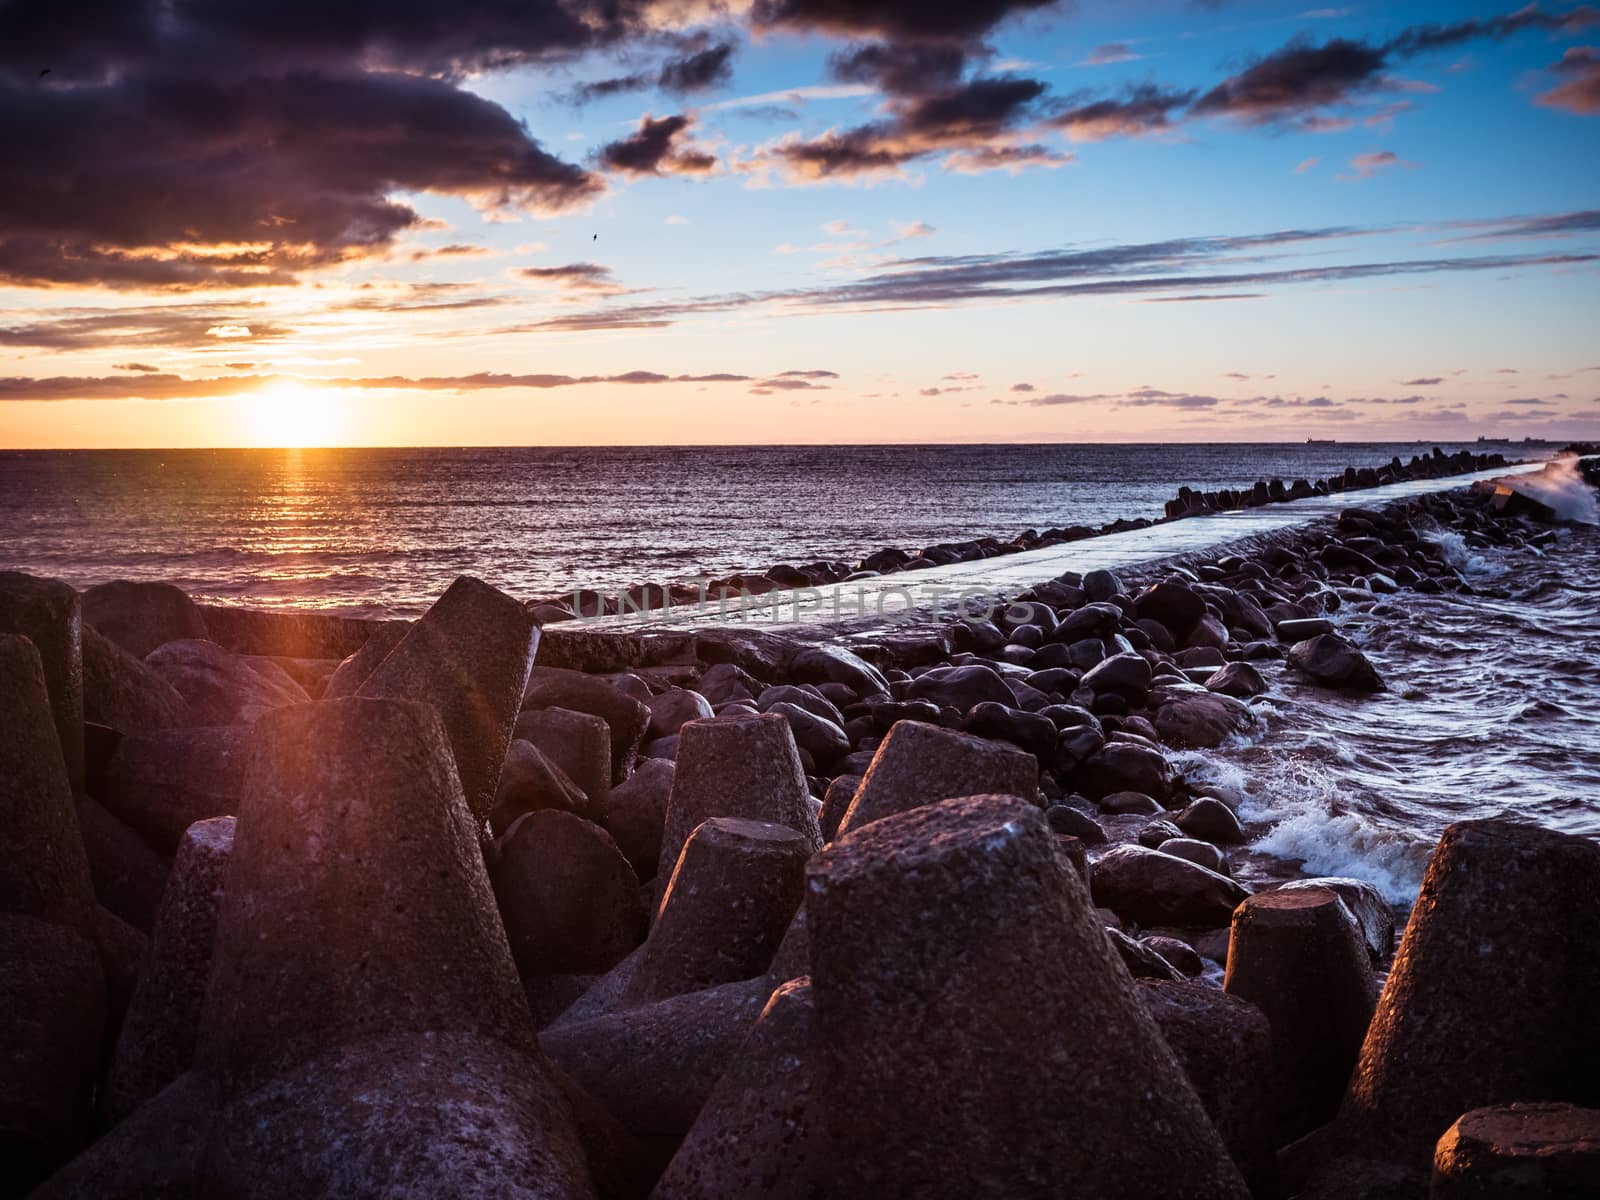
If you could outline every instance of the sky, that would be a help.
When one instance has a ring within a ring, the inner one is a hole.
[[[0,447],[664,444],[1600,438],[1600,7],[1566,4],[1047,0],[239,0],[0,0]]]

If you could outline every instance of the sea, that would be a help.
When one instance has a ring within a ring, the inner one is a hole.
[[[1160,514],[1181,484],[1204,490],[1323,476],[1431,451],[1434,443],[813,446],[768,447],[0,451],[0,565],[87,586],[116,578],[172,582],[204,601],[369,616],[415,616],[459,574],[470,573],[524,599],[762,570],[776,563],[859,558],[875,550]],[[1600,528],[1575,523],[1544,549],[1489,551],[1440,534],[1474,594],[1399,595],[1339,618],[1391,685],[1376,698],[1348,699],[1276,675],[1262,730],[1234,746],[1177,756],[1192,779],[1237,793],[1254,842],[1240,864],[1246,875],[1342,874],[1371,880],[1398,906],[1414,898],[1428,852],[1448,822],[1505,813],[1570,832],[1600,837]],[[1546,449],[1471,445],[1516,457],[1545,457]]]

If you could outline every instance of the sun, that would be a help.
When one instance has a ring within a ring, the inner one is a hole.
[[[343,423],[343,399],[335,391],[321,390],[294,382],[278,382],[250,396],[246,416],[250,429],[251,443],[259,447],[279,447],[296,448],[338,445]]]

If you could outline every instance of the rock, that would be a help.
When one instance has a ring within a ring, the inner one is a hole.
[[[149,932],[153,927],[168,877],[168,863],[148,846],[142,837],[91,798],[83,797],[75,802],[79,828],[93,883],[94,895],[101,905],[140,931]]]
[[[855,831],[872,822],[931,803],[962,796],[987,793],[1016,795],[1031,803],[1037,795],[1038,767],[1032,756],[1008,744],[978,738],[915,721],[903,721],[895,725],[877,751],[838,829],[841,835]]]
[[[251,727],[235,726],[161,731],[125,736],[110,764],[102,800],[107,810],[141,835],[158,853],[172,854],[190,824],[236,812],[252,742]]]
[[[1232,697],[1244,699],[1264,694],[1270,689],[1258,670],[1248,662],[1236,661],[1223,666],[1205,680],[1205,686],[1208,690]]]
[[[91,939],[99,955],[106,985],[106,1019],[102,1044],[104,1059],[108,1059],[116,1043],[148,950],[149,939],[143,932],[126,922],[102,905],[96,905]]]
[[[1055,833],[1077,837],[1087,845],[1098,845],[1106,843],[1105,831],[1093,818],[1077,809],[1065,804],[1053,804],[1047,808],[1045,815],[1048,823]]]
[[[1086,573],[1083,578],[1082,589],[1091,602],[1106,602],[1125,591],[1117,575],[1108,570],[1095,570]]]
[[[1101,661],[1085,674],[1081,683],[1099,694],[1108,692],[1120,695],[1131,703],[1142,704],[1151,685],[1152,669],[1149,661],[1137,653],[1119,653]]]
[[[1164,819],[1159,819],[1150,822],[1140,828],[1137,837],[1138,844],[1153,849],[1158,848],[1163,842],[1182,838],[1182,833],[1172,822]]]
[[[491,869],[491,881],[514,961],[523,976],[606,972],[636,947],[643,938],[648,920],[636,875],[609,834],[582,818],[556,809],[544,809],[519,816],[499,842],[498,860]]]
[[[850,751],[850,740],[841,727],[831,721],[793,703],[779,702],[770,706],[766,711],[783,717],[789,724],[798,747],[806,752],[817,765],[825,767]]]
[[[788,662],[788,673],[795,683],[837,683],[846,685],[861,696],[887,696],[889,692],[887,682],[880,671],[855,654],[841,647],[825,645],[815,645],[800,651]]]
[[[1091,798],[1098,799],[1117,793],[1130,791],[1143,793],[1160,802],[1171,796],[1172,774],[1170,766],[1160,752],[1155,749],[1114,740],[1085,760],[1073,775],[1073,785]]]
[[[1249,708],[1240,701],[1229,696],[1204,690],[1193,691],[1169,689],[1167,700],[1157,709],[1154,724],[1165,743],[1182,748],[1213,748],[1254,728],[1255,718]]]
[[[1058,734],[1056,726],[1049,717],[998,704],[983,702],[975,706],[967,713],[962,726],[965,732],[981,738],[1006,742],[1025,751],[1042,763],[1054,763]]]
[[[612,782],[616,786],[628,777],[651,719],[651,710],[643,703],[608,684],[577,671],[536,665],[529,678],[523,704],[524,710],[557,707],[593,714],[605,720],[611,732]]]
[[[1356,923],[1335,892],[1308,889],[1286,892],[1279,890],[1249,897],[1234,912],[1224,991],[1254,1003],[1267,1017],[1272,1030],[1276,1082],[1274,1107],[1279,1144],[1287,1143],[1330,1120],[1338,1109],[1377,1000],[1377,985]]]
[[[1155,620],[1181,642],[1206,614],[1204,599],[1186,584],[1170,580],[1156,583],[1143,591],[1134,599],[1137,618]]]
[[[1056,631],[1056,640],[1069,644],[1088,637],[1103,639],[1113,636],[1120,629],[1122,621],[1122,611],[1114,604],[1099,602],[1086,604],[1064,615]]]
[[[173,728],[183,723],[185,718],[185,700],[168,682],[142,662],[89,626],[83,626],[81,641],[85,720],[123,732]]]
[[[819,826],[824,842],[831,841],[838,835],[838,829],[864,776],[856,774],[841,774],[829,782],[819,814]]]
[[[1155,979],[1177,981],[1183,978],[1182,973],[1164,958],[1152,947],[1124,933],[1118,929],[1108,926],[1105,930],[1108,942],[1118,954],[1133,979]]]
[[[1094,865],[1091,883],[1095,903],[1111,909],[1125,920],[1144,925],[1167,925],[1199,929],[1214,928],[1228,923],[1234,908],[1250,894],[1247,889],[1233,880],[1185,860],[1140,846],[1124,845],[1113,848]]]
[[[784,825],[801,833],[810,848],[821,846],[821,836],[793,735],[786,719],[776,713],[692,722],[683,727],[656,874],[661,881],[670,879],[686,840],[703,821],[713,817],[733,817]]]
[[[1178,828],[1191,837],[1222,845],[1235,845],[1245,843],[1245,835],[1238,818],[1230,807],[1222,801],[1210,796],[1202,796],[1191,802],[1174,820]]]
[[[457,771],[471,813],[482,821],[495,803],[495,791],[539,639],[539,629],[519,602],[477,579],[459,576],[358,689],[360,697],[418,700],[434,705],[449,735]]]
[[[1320,888],[1336,893],[1356,920],[1371,959],[1376,963],[1388,957],[1394,945],[1395,921],[1393,911],[1376,886],[1366,881],[1339,877],[1316,877],[1284,883],[1278,890],[1287,891]]]
[[[230,816],[195,823],[183,836],[152,932],[149,950],[113,1055],[101,1103],[110,1123],[118,1122],[177,1078],[191,1065],[211,965],[217,919],[227,866],[231,860],[235,822]]]
[[[1202,649],[1220,651],[1228,642],[1228,630],[1221,620],[1207,611],[1184,638],[1184,644],[1187,649],[1196,650]]]
[[[688,840],[662,893],[654,923],[624,995],[624,1003],[636,1005],[765,973],[802,899],[805,864],[816,843],[789,827],[766,822],[713,817],[698,825]]]
[[[1585,1200],[1600,1193],[1600,1109],[1557,1103],[1513,1104],[1475,1109],[1461,1116],[1442,1136],[1435,1150],[1431,1196],[1434,1200]]]
[[[846,720],[837,706],[814,691],[790,685],[779,685],[764,689],[755,700],[758,711],[769,711],[777,704],[785,702],[796,705],[816,716],[842,727]],[[835,688],[841,685],[822,685]]]
[[[1097,802],[1102,812],[1113,815],[1152,815],[1161,813],[1166,810],[1155,799],[1141,792],[1129,791],[1121,791],[1104,796]]]
[[[1295,643],[1334,633],[1333,623],[1325,617],[1309,617],[1305,618],[1289,618],[1276,622],[1274,629],[1278,638],[1284,642]]]
[[[1063,1178],[1082,1196],[1131,1198],[1183,1194],[1242,1198],[1245,1190],[1198,1101],[1130,989],[1082,885],[1055,851],[1054,838],[1037,808],[1010,796],[946,800],[868,824],[821,851],[808,867],[807,906],[816,1019],[815,1104],[828,1148],[816,1168],[821,1195],[1038,1196],[1058,1194]],[[1068,1062],[1086,1044],[1097,1048],[1094,1070],[1077,1069]]]
[[[1181,975],[1192,978],[1204,974],[1205,966],[1201,956],[1186,942],[1174,937],[1159,935],[1148,935],[1140,940],[1144,946],[1158,954],[1168,963],[1177,969]]]
[[[609,727],[603,719],[589,713],[553,706],[524,712],[516,717],[512,737],[530,742],[588,797],[588,818],[602,824],[606,824],[611,786],[611,752]]]
[[[651,1195],[652,1200],[719,1200],[742,1196],[800,1198],[811,1175],[812,1131],[808,1110],[814,1082],[813,1053],[815,1013],[809,975],[778,986],[706,1101],[684,1140]]]
[[[752,700],[763,691],[761,684],[746,671],[731,663],[721,663],[707,668],[697,684],[697,692],[714,706],[736,700]]]
[[[611,791],[606,827],[642,882],[656,876],[669,796],[674,778],[674,763],[665,760],[649,759],[640,763],[625,782]]]
[[[918,676],[912,682],[909,691],[910,697],[929,700],[942,706],[948,705],[965,713],[977,704],[988,701],[1008,706],[1016,705],[1015,696],[998,673],[987,665],[935,667]]]
[[[1200,1099],[1234,1161],[1257,1197],[1275,1195],[1276,1178],[1271,1119],[1271,1030],[1266,1018],[1254,1005],[1208,986],[1150,980],[1137,983],[1136,995],[1154,1021]]]
[[[84,785],[84,711],[81,648],[81,614],[79,596],[70,586],[58,580],[38,578],[14,571],[0,571],[0,634],[20,635],[34,644],[40,662],[55,728],[70,787],[77,793]]]
[[[696,692],[674,687],[650,698],[647,704],[651,713],[649,732],[650,737],[661,737],[675,735],[680,731],[681,726],[689,721],[709,718],[714,715],[712,704],[708,698]]]
[[[600,816],[585,793],[535,745],[520,739],[512,739],[497,784],[495,802],[489,816],[490,830],[496,837],[501,836],[522,816],[538,810],[553,809],[569,812],[586,819],[598,820]]]
[[[279,666],[269,660],[236,655],[205,639],[166,642],[148,656],[144,663],[184,699],[184,726],[207,727],[253,723],[266,713],[280,707],[309,702],[309,695]]]
[[[1216,873],[1226,875],[1230,874],[1226,859],[1221,850],[1209,842],[1179,837],[1165,840],[1159,844],[1159,849],[1163,852],[1196,864]]]
[[[1322,634],[1313,638],[1295,643],[1288,653],[1288,664],[1326,687],[1356,692],[1375,692],[1384,690],[1384,683],[1376,670],[1358,648],[1336,634]]]
[[[199,608],[181,589],[166,583],[117,580],[87,588],[82,595],[82,616],[84,622],[137,659],[143,659],[159,646],[175,641],[209,639],[206,622]]]
[[[378,627],[356,651],[341,661],[324,688],[322,699],[334,699],[355,695],[370,676],[409,632],[410,624],[405,622],[391,622]]]
[[[1531,1097],[1588,1097],[1600,1067],[1591,1019],[1600,1006],[1600,975],[1592,948],[1600,942],[1600,847],[1585,839],[1506,820],[1463,821],[1447,828],[1428,865],[1421,890],[1364,1043],[1341,1112],[1309,1164],[1308,1189],[1329,1186],[1349,1173],[1352,1163],[1378,1163],[1425,1187],[1436,1140],[1464,1110]]]

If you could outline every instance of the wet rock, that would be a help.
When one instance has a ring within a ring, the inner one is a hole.
[[[1290,618],[1278,621],[1275,626],[1275,631],[1279,639],[1285,642],[1294,643],[1334,633],[1333,623],[1326,618]]]
[[[636,875],[608,832],[581,818],[556,809],[545,809],[520,816],[500,839],[498,859],[491,871],[492,884],[512,954],[521,975],[598,974],[611,968],[637,946],[644,936],[647,918]]]
[[[714,706],[736,700],[753,700],[763,689],[761,683],[743,669],[731,663],[721,663],[708,668],[699,680],[696,691]]]
[[[1204,973],[1205,967],[1201,956],[1186,942],[1174,937],[1159,935],[1148,935],[1140,940],[1145,946],[1159,955],[1186,977],[1198,977]]]
[[[711,700],[697,692],[674,687],[650,698],[647,703],[651,713],[649,731],[651,738],[676,735],[687,721],[709,718],[714,715]]]
[[[1153,979],[1175,981],[1183,979],[1183,974],[1151,946],[1124,933],[1120,930],[1108,926],[1105,931],[1108,942],[1122,960],[1130,975],[1135,979]]]
[[[765,973],[802,899],[805,863],[817,843],[791,828],[767,822],[713,817],[698,825],[688,840],[662,893],[654,923],[624,995],[624,1004],[640,1004]]]
[[[1141,846],[1126,845],[1113,848],[1094,865],[1091,883],[1095,903],[1115,911],[1122,919],[1144,925],[1170,925],[1184,928],[1207,929],[1227,924],[1235,907],[1249,895],[1248,890],[1231,879],[1180,858]]]
[[[1159,848],[1166,841],[1182,838],[1182,832],[1170,820],[1158,819],[1147,824],[1138,831],[1137,840],[1140,845],[1153,849]]]
[[[1233,915],[1225,990],[1258,1006],[1272,1027],[1278,1141],[1284,1144],[1332,1119],[1346,1087],[1377,999],[1377,986],[1356,922],[1335,893],[1322,889],[1276,891],[1248,897]]]
[[[651,711],[645,704],[610,685],[581,672],[560,668],[536,666],[530,674],[523,702],[524,710],[557,707],[593,714],[605,720],[610,730],[613,787],[628,777],[651,719]]]
[[[603,719],[589,713],[553,706],[524,712],[516,717],[513,736],[531,743],[574,784],[582,791],[589,801],[588,818],[604,825],[608,811],[611,786],[611,752],[609,727]]]
[[[1326,687],[1355,692],[1375,692],[1384,690],[1384,683],[1376,670],[1361,651],[1345,639],[1335,634],[1322,634],[1313,638],[1295,643],[1288,653],[1288,664]]]
[[[1046,819],[1052,830],[1059,835],[1067,835],[1077,837],[1087,845],[1105,844],[1106,836],[1104,830],[1091,816],[1066,804],[1053,804],[1046,809]]]
[[[117,580],[85,589],[82,596],[82,620],[135,658],[143,659],[158,647],[172,641],[209,639],[206,622],[199,608],[181,589],[166,583]]]
[[[1119,791],[1099,798],[1098,805],[1101,811],[1113,815],[1149,815],[1158,814],[1164,811],[1162,805],[1145,793],[1133,791]]]
[[[1270,689],[1258,670],[1248,662],[1236,661],[1225,665],[1207,678],[1205,684],[1207,689],[1224,695],[1242,699],[1264,694]]]
[[[769,711],[777,704],[790,703],[836,725],[843,726],[846,720],[839,708],[816,691],[809,688],[786,685],[779,685],[762,690],[755,702],[759,711]],[[822,685],[831,688],[836,688],[841,685]]]
[[[658,880],[669,880],[689,835],[704,821],[714,817],[734,817],[783,825],[800,832],[811,849],[821,845],[821,836],[793,734],[786,719],[776,713],[692,722],[683,727],[657,868]]]
[[[788,674],[794,682],[819,684],[828,683],[844,684],[861,696],[887,696],[889,692],[887,681],[879,670],[852,652],[836,646],[818,645],[809,647],[794,655],[788,664]]]
[[[151,849],[141,836],[92,799],[84,797],[75,802],[79,827],[96,897],[100,904],[138,930],[146,932],[152,930],[167,880],[169,863]]]
[[[1314,877],[1284,883],[1278,890],[1291,892],[1319,888],[1331,891],[1338,895],[1357,923],[1370,956],[1375,963],[1387,958],[1394,946],[1395,920],[1393,911],[1377,887],[1368,881],[1339,877]]]
[[[1169,580],[1156,583],[1143,591],[1135,599],[1135,609],[1138,618],[1157,621],[1177,639],[1182,642],[1200,621],[1206,612],[1204,599],[1186,584]]]
[[[207,640],[187,640],[164,643],[148,656],[145,664],[182,696],[185,706],[184,725],[204,727],[251,724],[266,713],[280,707],[308,702],[309,696],[281,667],[269,660],[236,655]]]
[[[674,779],[674,763],[651,758],[640,763],[628,780],[610,792],[607,828],[641,881],[648,881],[656,875],[669,796]]]
[[[1034,757],[1008,744],[980,738],[913,721],[903,721],[894,726],[878,750],[838,828],[841,835],[858,830],[872,822],[934,802],[967,795],[990,793],[1016,795],[1031,802],[1037,794],[1038,768]]]
[[[20,635],[33,643],[38,656],[69,784],[75,793],[83,788],[85,770],[83,733],[84,713],[81,644],[81,613],[79,596],[70,586],[58,580],[44,579],[12,571],[0,571],[0,634]]]
[[[941,706],[951,706],[964,713],[976,705],[985,701],[1011,706],[1017,703],[1014,694],[997,672],[987,665],[935,667],[916,677],[909,686],[910,697],[929,700]]]
[[[808,869],[807,906],[816,1019],[816,1105],[828,1145],[816,1183],[828,1195],[1020,1196],[1053,1194],[1067,1178],[1082,1195],[1129,1198],[1179,1194],[1236,1197],[1245,1191],[1194,1094],[1133,995],[1083,887],[1057,853],[1042,813],[1014,797],[948,799],[866,825],[818,854]],[[1095,1045],[1096,1070],[1071,1069],[1063,1047]],[[984,1038],[972,1038],[973,1021],[983,1022]]]
[[[839,725],[798,705],[786,701],[771,704],[766,711],[784,718],[789,724],[798,747],[811,757],[815,764],[825,767],[851,751],[850,739]]]
[[[1222,845],[1242,844],[1245,840],[1244,831],[1234,811],[1224,802],[1213,797],[1203,796],[1191,802],[1175,819],[1178,828],[1191,837]]]
[[[1271,1032],[1266,1017],[1252,1004],[1211,987],[1182,982],[1150,981],[1140,981],[1135,990],[1196,1092],[1233,1159],[1257,1197],[1275,1195],[1276,1174],[1271,1127]]]
[[[107,1077],[102,1104],[109,1121],[118,1122],[177,1078],[191,1065],[211,965],[217,919],[227,866],[231,862],[235,820],[230,816],[195,823],[183,836],[152,932],[149,951],[125,1019]]]
[[[1058,737],[1057,728],[1049,717],[998,704],[984,702],[971,708],[963,722],[963,730],[977,737],[1006,742],[1026,751],[1042,763],[1054,763]]]
[[[487,817],[495,801],[495,790],[538,643],[539,629],[519,602],[483,582],[464,576],[458,577],[358,689],[360,697],[418,700],[434,705],[449,735],[451,747],[469,809],[479,820]]]
[[[1116,634],[1122,624],[1122,611],[1112,603],[1089,603],[1064,615],[1056,631],[1056,640],[1069,644],[1085,638],[1107,639]]]
[[[1084,675],[1081,686],[1090,688],[1097,694],[1114,693],[1135,704],[1142,704],[1150,688],[1152,677],[1151,663],[1141,655],[1134,653],[1119,653],[1101,661]]]
[[[102,800],[107,810],[137,832],[160,854],[172,854],[190,824],[237,811],[253,735],[247,726],[151,731],[124,737],[109,766]]]
[[[1073,784],[1087,796],[1098,799],[1122,792],[1140,792],[1160,802],[1171,796],[1172,774],[1170,766],[1158,750],[1122,741],[1111,741],[1081,764],[1073,776]]]
[[[1474,1109],[1460,1117],[1440,1139],[1435,1151],[1430,1197],[1434,1200],[1585,1200],[1600,1193],[1600,1109],[1556,1103],[1524,1103]]]
[[[1163,852],[1196,864],[1214,872],[1225,875],[1230,874],[1226,859],[1221,850],[1209,842],[1181,837],[1161,841],[1158,848]]]
[[[321,699],[333,699],[355,695],[370,676],[404,638],[409,630],[409,622],[387,622],[378,627],[355,652],[343,659],[328,680]]]
[[[1254,728],[1256,719],[1248,707],[1237,699],[1212,691],[1165,688],[1166,698],[1157,710],[1154,722],[1157,731],[1167,744],[1182,748],[1213,748]]]
[[[184,723],[185,703],[182,696],[164,679],[139,660],[89,626],[83,626],[81,641],[85,720],[124,732],[172,728]]]
[[[1115,596],[1124,592],[1123,586],[1117,576],[1109,570],[1095,570],[1084,574],[1082,588],[1089,601],[1098,602],[1109,601]]]
[[[498,780],[494,805],[489,814],[490,830],[496,836],[502,836],[522,816],[535,811],[550,809],[565,811],[586,819],[598,821],[600,816],[585,793],[535,745],[520,739],[512,739]]]

